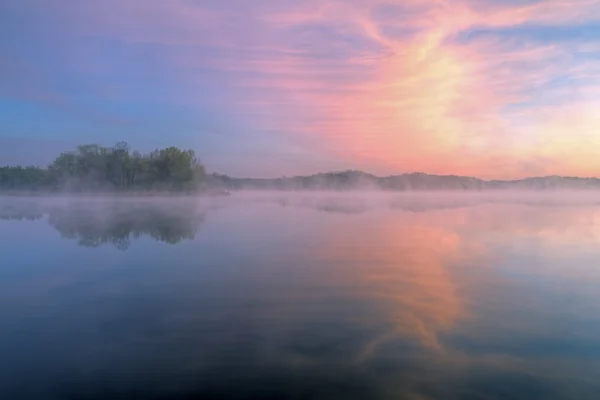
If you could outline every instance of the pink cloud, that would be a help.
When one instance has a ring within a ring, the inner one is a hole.
[[[600,20],[600,6],[593,0],[554,0],[521,6],[498,2],[407,0],[397,9],[379,0],[279,2],[234,2],[228,5],[215,1],[109,1],[91,5],[65,0],[58,14],[75,23],[80,34],[111,36],[130,43],[152,43],[162,47],[178,84],[194,86],[202,68],[209,67],[222,72],[222,88],[231,117],[240,116],[256,129],[280,132],[290,142],[380,174],[417,170],[435,173],[454,173],[493,177],[514,177],[532,173],[591,174],[600,167],[586,146],[597,145],[596,133],[600,127],[591,101],[580,93],[563,93],[562,102],[578,100],[572,104],[539,104],[540,98],[558,93],[544,87],[557,76],[582,77],[589,81],[585,91],[600,94],[599,60],[575,61],[569,44],[507,43],[498,36],[464,43],[451,40],[457,33],[476,27],[512,27],[521,24],[567,25]],[[377,8],[399,13],[383,19]]]

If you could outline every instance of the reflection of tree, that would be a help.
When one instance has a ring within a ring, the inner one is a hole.
[[[334,199],[322,199],[315,202],[302,202],[301,205],[307,207],[320,211],[328,213],[356,214],[364,213],[367,209],[366,203],[359,201],[341,201]]]
[[[158,241],[174,244],[184,239],[194,239],[199,224],[203,222],[204,214],[199,212],[194,206],[180,208],[176,208],[171,205],[128,203],[97,209],[80,205],[70,208],[55,208],[49,211],[48,222],[66,238],[77,239],[82,246],[96,247],[109,243],[114,245],[121,250],[125,250],[131,245],[131,238],[138,238],[147,234]]]
[[[37,220],[43,218],[43,212],[37,203],[11,203],[7,204],[0,205],[0,220]]]
[[[105,244],[112,244],[120,250],[127,250],[131,244],[131,240],[147,235],[158,241],[174,244],[186,239],[190,240],[194,238],[198,227],[204,220],[204,214],[192,203],[181,203],[177,201],[167,203],[149,202],[72,203],[68,204],[56,204],[44,207],[37,203],[27,203],[23,204],[13,203],[0,205],[0,219],[9,220],[31,220],[40,219],[48,214],[48,223],[56,229],[64,238],[75,239],[83,246],[92,247],[98,247]]]

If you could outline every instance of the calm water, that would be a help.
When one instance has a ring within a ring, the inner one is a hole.
[[[142,199],[132,200],[0,198],[0,400],[131,399],[600,399],[600,201],[581,200],[565,202],[530,196],[526,200],[452,196],[438,201],[433,196],[285,195],[237,195],[224,199]]]

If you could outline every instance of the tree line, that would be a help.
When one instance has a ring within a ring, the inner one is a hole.
[[[0,189],[9,190],[57,190],[80,191],[130,190],[194,190],[200,188],[205,179],[206,173],[204,167],[197,158],[193,150],[182,150],[175,147],[161,148],[145,154],[138,151],[132,151],[127,143],[119,142],[115,146],[106,147],[95,144],[77,146],[76,150],[63,152],[46,168],[31,166],[8,166],[0,167]]]

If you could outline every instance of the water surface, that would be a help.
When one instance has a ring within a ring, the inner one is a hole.
[[[327,194],[237,194],[227,199],[0,198],[0,398],[9,400],[120,399],[600,399],[600,202],[541,196],[514,197]]]

